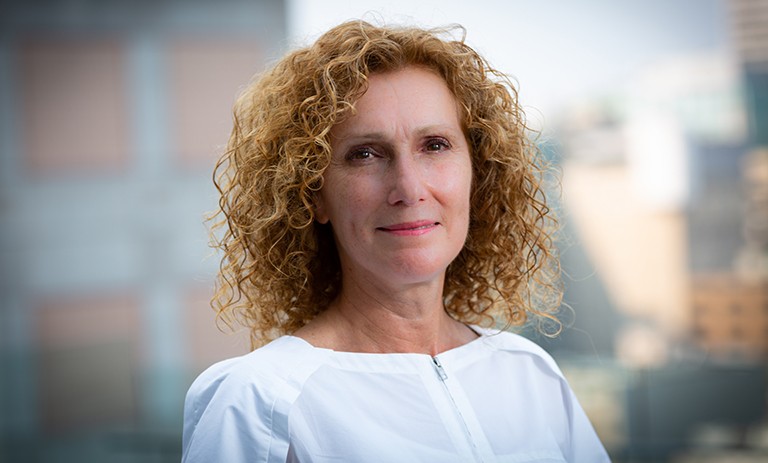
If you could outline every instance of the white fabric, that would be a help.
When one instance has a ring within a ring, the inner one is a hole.
[[[245,356],[220,362],[201,374],[188,391],[184,409],[183,462],[473,462],[548,462],[597,463],[610,461],[583,411],[552,358],[537,345],[517,335],[477,329],[483,335],[472,342],[432,357],[422,354],[372,354],[340,352],[316,348],[297,337],[285,336]],[[442,366],[442,379],[435,361]]]

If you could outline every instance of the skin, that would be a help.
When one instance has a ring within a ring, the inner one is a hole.
[[[446,269],[463,247],[468,231],[472,171],[469,147],[462,128],[456,100],[440,76],[424,68],[407,67],[401,70],[369,76],[369,89],[356,103],[356,114],[333,128],[331,133],[332,161],[324,174],[324,184],[316,200],[317,221],[332,225],[342,267],[342,289],[338,298],[319,316],[294,334],[315,346],[339,351],[381,353],[408,352],[434,355],[469,342],[477,336],[472,330],[448,316],[441,301]]]

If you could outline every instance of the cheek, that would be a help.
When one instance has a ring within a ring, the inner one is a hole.
[[[456,206],[457,210],[468,211],[472,186],[472,175],[471,166],[462,164],[458,165],[454,165],[440,173],[435,178],[439,179],[438,187],[443,193],[447,202]]]
[[[323,209],[329,220],[337,227],[344,227],[355,226],[363,219],[373,206],[375,192],[362,179],[352,176],[333,177],[325,184],[322,196]]]
[[[452,179],[450,187],[450,198],[446,199],[454,205],[454,216],[462,228],[468,229],[470,220],[471,208],[472,178],[471,169],[468,167],[460,170]]]

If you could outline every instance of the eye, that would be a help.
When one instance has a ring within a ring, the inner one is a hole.
[[[363,161],[371,159],[377,156],[376,151],[372,147],[366,146],[358,147],[351,149],[346,157],[347,160],[352,161]]]
[[[426,141],[425,146],[425,150],[429,152],[439,152],[450,148],[450,144],[443,138],[438,137],[434,138],[431,138]]]

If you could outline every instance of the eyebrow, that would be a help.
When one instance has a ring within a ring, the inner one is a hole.
[[[373,142],[388,141],[389,137],[387,133],[379,131],[374,131],[372,132],[365,132],[345,134],[343,137],[336,136],[332,137],[340,142],[350,142],[354,143],[367,142]],[[461,129],[457,130],[448,125],[442,124],[435,124],[418,128],[415,132],[416,137],[422,137],[432,134],[436,135],[440,133],[449,132],[452,134],[463,136],[464,134]]]

